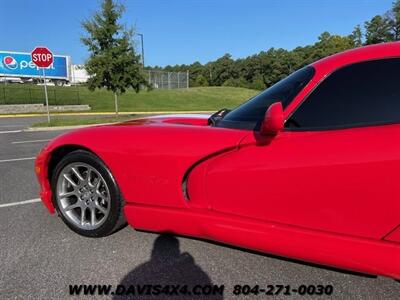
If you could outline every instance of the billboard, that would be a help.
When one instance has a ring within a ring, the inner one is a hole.
[[[31,60],[31,56],[30,53],[11,52],[0,51],[0,76],[5,76],[26,77],[30,78],[34,77],[38,77],[43,75],[43,71],[37,67]],[[54,55],[54,63],[50,67],[45,69],[46,76],[47,78],[64,79],[69,80],[69,57],[65,56]]]

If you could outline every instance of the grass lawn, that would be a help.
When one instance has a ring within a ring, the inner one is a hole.
[[[129,91],[119,97],[119,111],[139,111],[143,112],[160,111],[215,111],[222,108],[231,108],[235,107],[259,92],[259,91],[242,88],[226,87],[199,87],[199,88],[164,90],[141,91],[140,93]],[[94,112],[110,112],[114,111],[114,97],[112,93],[105,90],[98,90],[91,92],[85,87],[49,87],[49,99],[50,105],[77,104],[89,104]],[[44,98],[43,93],[43,87],[39,86],[12,84],[0,85],[0,104],[38,103],[42,103]]]

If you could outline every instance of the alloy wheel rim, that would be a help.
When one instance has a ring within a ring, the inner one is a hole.
[[[104,179],[98,171],[93,167],[84,163],[71,163],[63,168],[58,177],[56,195],[58,206],[61,212],[66,219],[75,226],[81,229],[88,230],[93,230],[98,228],[104,223],[108,216],[110,211],[110,194],[109,189]]]

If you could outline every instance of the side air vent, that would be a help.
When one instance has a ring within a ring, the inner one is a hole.
[[[237,145],[232,147],[226,148],[217,152],[211,154],[205,157],[204,157],[195,163],[188,169],[183,177],[182,182],[182,192],[184,197],[186,201],[190,201],[190,197],[188,189],[188,182],[189,176],[195,167],[207,160],[211,158],[230,151],[237,149]]]
[[[187,182],[188,184],[188,176],[185,176],[184,180],[182,182],[182,190],[185,200],[190,201],[190,197],[189,196]]]

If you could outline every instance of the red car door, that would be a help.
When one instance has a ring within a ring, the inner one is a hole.
[[[216,159],[209,164],[206,180],[207,194],[214,210],[225,213],[326,231],[375,238],[381,238],[398,224],[400,219],[400,200],[395,196],[400,195],[399,179],[397,175],[400,168],[400,142],[392,143],[391,136],[400,136],[400,125],[319,132],[282,132],[269,145],[263,146],[252,145]]]
[[[399,58],[358,63],[338,70],[324,80],[292,115],[286,123],[286,129],[265,143],[259,143],[255,134],[243,142],[239,150],[216,158],[208,163],[205,188],[212,207],[215,211],[266,221],[288,224],[304,228],[371,238],[382,238],[400,223],[400,187],[398,176],[400,169],[400,87],[397,74],[400,67]]]

